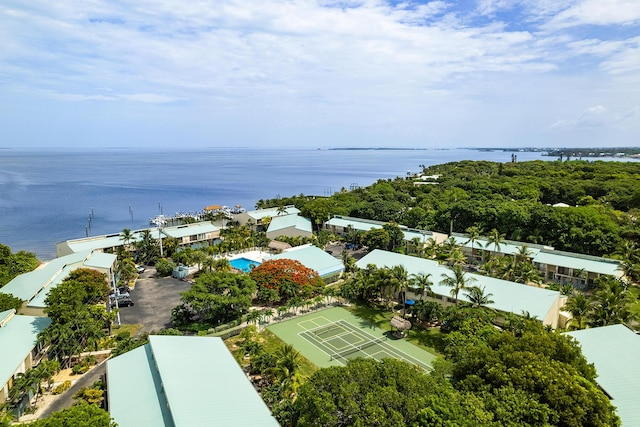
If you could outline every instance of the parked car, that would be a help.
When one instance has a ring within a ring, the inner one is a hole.
[[[123,294],[127,293],[127,294],[132,290],[128,287],[130,286],[123,285],[121,287],[120,285],[117,289],[119,293],[119,294]]]
[[[111,308],[120,307],[127,307],[132,306],[134,305],[134,301],[130,298],[124,298],[120,299],[117,299],[117,304],[116,306],[116,301],[115,299],[111,301]]]
[[[123,293],[114,294],[112,292],[109,296],[110,300],[115,300],[116,298],[119,300],[130,297],[130,294],[127,292],[125,292]]]
[[[140,274],[144,272],[145,271],[145,267],[144,266],[136,265],[136,269],[138,274]]]

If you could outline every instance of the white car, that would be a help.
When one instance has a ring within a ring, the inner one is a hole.
[[[145,267],[143,266],[136,265],[136,269],[138,274],[140,274],[144,272],[145,271]]]

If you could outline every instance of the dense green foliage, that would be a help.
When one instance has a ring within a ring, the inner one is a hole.
[[[0,244],[0,288],[11,281],[12,279],[21,274],[32,271],[40,264],[34,253],[22,251],[13,254],[11,250],[7,245]]]
[[[107,312],[106,301],[109,289],[105,275],[91,269],[77,269],[69,274],[65,280],[49,292],[45,302],[47,306],[46,311],[52,322],[40,335],[39,340],[49,344],[49,356],[58,360],[67,368],[71,362],[71,357],[87,349],[96,350],[99,344],[107,335],[108,330],[115,315],[115,311]]]
[[[215,325],[237,319],[246,313],[251,304],[252,298],[257,289],[255,282],[247,274],[236,274],[228,272],[218,272],[214,273],[203,273],[196,280],[191,289],[182,293],[181,298],[182,304],[175,308],[172,313],[172,322],[178,327],[189,323],[191,319],[196,318],[211,325]]]
[[[54,413],[48,417],[36,421],[28,424],[29,427],[116,427],[117,424],[112,420],[108,412],[95,405],[86,403],[82,403]]]
[[[492,416],[482,406],[482,401],[468,393],[459,393],[446,381],[438,377],[429,375],[410,364],[394,359],[384,359],[381,363],[371,359],[354,359],[344,367],[332,367],[319,370],[301,387],[299,396],[294,405],[297,426],[397,426],[420,425],[430,426],[437,425],[489,425]]]
[[[19,298],[12,296],[12,295],[0,292],[0,313],[6,310],[15,309],[16,311],[20,309],[22,305],[23,301]]]
[[[351,425],[374,426],[432,426],[436,425],[469,426],[616,426],[620,423],[609,400],[594,382],[595,370],[586,361],[574,341],[567,336],[548,331],[535,321],[525,320],[500,332],[490,322],[490,316],[481,309],[452,307],[445,316],[451,317],[453,330],[446,338],[445,359],[437,362],[434,371],[426,373],[404,362],[393,360],[354,359],[347,366],[321,369],[300,387],[299,394],[283,423],[304,426],[342,426]]]
[[[326,199],[313,199],[303,196],[274,200],[260,200],[260,206],[274,206],[281,203],[293,204],[313,220],[327,219],[333,215],[345,215],[401,224],[417,228],[447,233],[451,231],[462,232],[473,226],[487,233],[493,227],[507,239],[548,245],[560,250],[597,255],[613,254],[624,239],[639,242],[640,236],[636,221],[640,207],[640,164],[633,162],[578,161],[534,161],[508,164],[483,161],[464,161],[432,166],[424,169],[424,175],[440,175],[433,185],[414,185],[418,177],[398,178],[391,180],[381,180],[368,187],[337,193]],[[558,203],[569,205],[565,208],[552,207]]]

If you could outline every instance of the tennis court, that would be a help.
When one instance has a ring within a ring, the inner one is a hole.
[[[268,328],[282,339],[291,344],[306,357],[319,367],[336,366],[346,365],[349,359],[361,357],[379,360],[386,358],[402,359],[427,371],[431,370],[431,365],[435,356],[403,340],[398,340],[387,337],[388,333],[356,316],[342,308],[333,308],[326,310],[295,318],[288,321],[273,325]]]

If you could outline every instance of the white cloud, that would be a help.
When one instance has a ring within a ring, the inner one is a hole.
[[[548,27],[556,29],[559,29],[581,25],[611,25],[615,24],[628,25],[637,24],[640,19],[640,3],[636,0],[573,0],[568,8],[553,17],[550,21]],[[565,2],[557,2],[561,4]]]
[[[4,42],[0,55],[0,100],[25,95],[61,102],[90,101],[120,108],[122,116],[166,112],[177,121],[198,120],[208,123],[218,116],[224,129],[256,122],[285,128],[295,122],[297,129],[331,127],[349,129],[348,134],[367,132],[374,122],[381,132],[393,135],[411,129],[411,143],[420,144],[420,133],[451,139],[460,132],[458,120],[465,120],[465,129],[499,127],[496,116],[508,116],[512,123],[520,122],[517,116],[531,118],[540,129],[554,117],[570,117],[584,105],[611,105],[614,111],[632,110],[631,99],[640,99],[639,88],[634,85],[639,65],[638,30],[629,37],[606,41],[586,30],[584,38],[562,29],[596,21],[597,1],[558,2],[554,0],[481,0],[469,10],[457,3],[444,1],[391,3],[381,0],[315,2],[308,0],[279,1],[237,0],[175,2],[166,0],[144,0],[131,7],[108,1],[29,3],[8,0],[0,6],[0,36]],[[623,21],[619,12],[610,11],[606,22],[623,25],[633,21],[635,6]],[[550,112],[541,94],[565,99]],[[606,3],[614,10],[629,8],[629,2],[611,0]],[[556,82],[574,75],[575,85],[561,85]],[[512,11],[514,20],[526,16],[528,22],[507,22]],[[576,127],[582,118],[577,116],[566,121]],[[602,87],[596,95],[589,90],[595,86]]]

